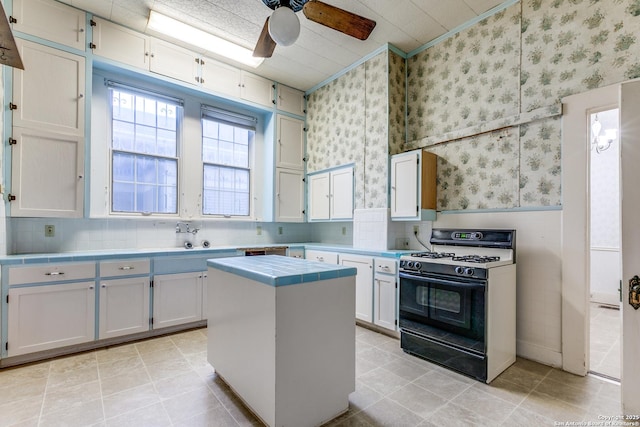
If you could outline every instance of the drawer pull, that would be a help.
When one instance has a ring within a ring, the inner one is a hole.
[[[118,268],[120,269],[118,270],[123,270],[125,271],[132,270],[136,267],[130,266],[123,266]]]
[[[64,272],[60,272],[54,271],[55,272],[50,272],[44,274],[47,276],[53,276],[64,275]]]

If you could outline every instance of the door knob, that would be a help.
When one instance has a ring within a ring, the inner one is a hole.
[[[636,311],[640,306],[640,279],[637,274],[631,279],[629,281],[629,303]]]

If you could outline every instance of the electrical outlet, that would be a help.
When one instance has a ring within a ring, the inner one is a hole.
[[[55,226],[53,225],[45,225],[45,237],[54,237],[55,235]]]
[[[283,234],[283,228],[284,227],[280,226],[278,228],[278,234],[281,235]]]
[[[257,236],[258,235],[262,235],[262,228],[261,226],[257,226],[256,229]]]
[[[342,235],[346,235],[346,227],[343,226],[342,229]]]
[[[419,227],[418,225],[414,225],[413,227],[413,231],[414,235],[417,234],[419,234]]]

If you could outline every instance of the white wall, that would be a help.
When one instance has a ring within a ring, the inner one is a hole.
[[[517,301],[516,313],[517,343],[517,355],[557,367],[562,365],[561,315],[562,289],[561,254],[561,210],[541,211],[470,213],[439,214],[437,220],[433,223],[433,227],[486,228],[495,228],[516,229]]]

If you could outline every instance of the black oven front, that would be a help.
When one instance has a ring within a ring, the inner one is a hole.
[[[459,371],[482,380],[486,379],[485,314],[487,280],[425,273],[400,272],[400,290],[399,321],[402,348],[408,352]]]

